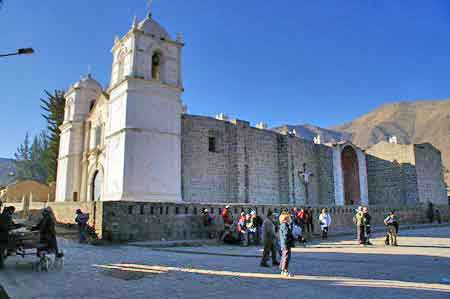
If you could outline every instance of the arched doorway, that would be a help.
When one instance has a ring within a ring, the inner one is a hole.
[[[102,193],[103,178],[103,174],[101,171],[97,170],[96,170],[93,176],[91,183],[91,200],[94,201],[98,201],[101,199]]]
[[[356,152],[351,146],[347,146],[341,151],[342,168],[343,176],[344,198],[344,205],[357,205],[361,203],[360,194],[360,188],[359,173],[358,160]]]

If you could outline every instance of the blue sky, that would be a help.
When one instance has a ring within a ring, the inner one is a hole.
[[[258,1],[253,0],[154,0],[153,15],[173,36],[182,31],[186,44],[183,54],[183,74],[186,91],[182,97],[192,114],[211,115],[224,112],[231,116],[253,122],[266,121],[271,126],[308,123],[326,127],[349,121],[385,103],[402,100],[441,99],[450,97],[450,2],[446,0],[374,1],[348,0],[317,0],[313,1],[297,0]],[[45,127],[38,101],[45,90],[66,88],[86,73],[90,64],[94,76],[105,86],[109,82],[111,63],[111,49],[115,34],[122,35],[129,30],[134,14],[141,19],[146,15],[146,0],[102,0],[56,1],[6,0],[0,12],[0,53],[23,47],[35,47],[35,55],[0,59],[0,157],[11,157],[27,131],[34,135]]]

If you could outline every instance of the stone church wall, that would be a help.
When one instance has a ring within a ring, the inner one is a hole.
[[[237,183],[237,167],[233,153],[236,146],[236,130],[230,123],[207,117],[197,116],[191,116],[183,115],[182,120],[182,194],[184,200],[190,202],[200,202],[204,201],[215,202],[232,202],[237,201],[238,188]],[[216,141],[216,152],[210,152],[208,147],[209,137],[214,137]]]
[[[333,204],[334,202],[333,160],[331,148],[321,145],[317,145],[307,140],[289,136],[287,136],[288,144],[288,171],[289,189],[290,203],[301,205]],[[303,164],[305,164],[306,170],[311,172],[314,175],[309,179],[308,192],[308,201],[306,201],[306,189],[303,180],[299,177],[298,173],[303,171]]]
[[[292,203],[301,205],[308,204],[334,204],[334,191],[332,149],[328,147],[320,145],[295,137],[280,134],[273,131],[251,127],[248,122],[239,120],[227,121],[201,116],[184,115],[182,119],[182,192],[184,201],[188,202],[245,203],[263,203],[267,204]],[[300,179],[298,172],[303,170],[303,163],[307,163],[305,168],[313,173],[309,186],[309,203],[305,201],[305,185]],[[209,147],[210,138],[214,139],[215,144],[213,152]]]
[[[444,204],[448,202],[442,169],[441,153],[429,143],[425,143],[423,144],[418,144],[414,145],[415,159],[415,165],[417,176],[418,195],[421,203],[425,203],[429,201],[438,204]]]
[[[280,198],[279,177],[280,175],[278,167],[278,140],[276,132],[249,127],[238,129],[238,134],[243,136],[244,165],[243,170],[244,174],[242,178],[244,187],[244,202],[257,203],[279,203]],[[246,197],[245,190],[248,188],[248,197]],[[248,175],[248,187],[246,180]]]
[[[447,201],[443,180],[441,155],[439,151],[430,144],[406,145],[381,142],[367,150],[367,161],[369,193],[369,200],[370,204],[388,204],[395,201],[401,204],[405,204],[412,205],[418,202],[425,202],[430,201],[437,204],[445,204]]]
[[[372,155],[366,155],[368,174],[369,204],[382,205],[391,203],[395,201],[401,204],[413,204],[417,202],[417,179],[415,169],[411,164],[407,163],[402,164],[382,159]]]

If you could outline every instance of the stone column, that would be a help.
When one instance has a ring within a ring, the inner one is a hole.
[[[339,144],[333,147],[333,169],[334,181],[335,205],[340,206],[344,206],[344,202],[343,177],[342,168],[341,151],[341,147]]]

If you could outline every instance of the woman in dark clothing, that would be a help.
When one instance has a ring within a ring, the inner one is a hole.
[[[38,255],[44,250],[52,253],[59,254],[56,237],[55,222],[52,215],[52,211],[48,208],[45,208],[42,214],[43,216],[39,223],[35,226],[34,226],[32,230],[39,230],[40,234],[40,243],[44,244],[47,248],[38,249]]]
[[[374,245],[370,242],[371,230],[371,216],[369,213],[368,207],[363,207],[364,226],[365,238],[364,244],[369,245]]]
[[[291,227],[289,223],[290,219],[290,215],[284,211],[280,216],[280,242],[282,253],[282,257],[280,266],[281,270],[281,275],[288,277],[294,277],[288,270],[291,254],[291,248],[293,247],[294,239]]]

